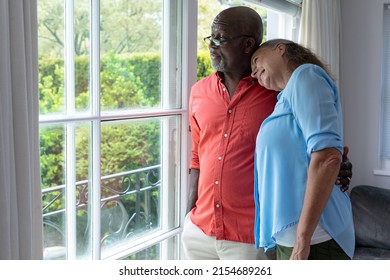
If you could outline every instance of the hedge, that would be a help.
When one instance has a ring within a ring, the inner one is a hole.
[[[161,58],[159,54],[153,53],[139,53],[120,55],[108,54],[101,57],[100,74],[100,105],[102,110],[153,107],[160,107],[161,73]],[[156,164],[160,161],[159,127],[157,122],[135,122],[130,125],[118,125],[103,127],[101,139],[102,174],[112,174]],[[64,184],[64,173],[65,133],[63,125],[51,125],[49,126],[41,126],[40,141],[42,184],[43,188]],[[64,61],[60,59],[40,59],[39,64],[39,84],[40,114],[59,113],[64,112]],[[77,111],[84,111],[88,110],[90,80],[89,73],[89,57],[75,57],[75,102]],[[88,126],[79,125],[76,130],[77,180],[83,180],[88,178],[88,171],[89,157],[88,152],[89,130]],[[200,52],[198,56],[198,63],[197,78],[199,79],[213,73],[208,52]]]

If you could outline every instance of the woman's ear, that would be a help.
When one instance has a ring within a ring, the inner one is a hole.
[[[282,43],[281,43],[279,44],[278,44],[276,48],[279,53],[279,54],[283,56],[286,50],[286,45]]]

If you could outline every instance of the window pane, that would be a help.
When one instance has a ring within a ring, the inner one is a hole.
[[[74,55],[75,57],[74,62],[75,72],[74,70],[75,87],[74,91],[75,97],[74,106],[76,111],[81,112],[87,111],[89,109],[90,99],[90,93],[89,89],[90,81],[90,34],[89,30],[90,26],[90,0],[74,0]]]
[[[142,250],[136,253],[130,255],[122,259],[125,260],[171,260],[178,259],[178,249],[172,251],[172,248],[179,248],[178,244],[181,242],[180,237],[177,235]]]
[[[64,90],[64,9],[63,0],[53,0],[51,1],[38,1],[38,41],[39,63],[39,104],[40,114],[63,113],[65,109]]]
[[[67,210],[68,219],[67,220],[70,226],[75,228],[75,234],[74,241],[68,234],[68,246],[70,246],[78,258],[90,258],[91,253],[92,241],[91,225],[93,217],[91,213],[91,206],[92,200],[91,195],[93,187],[90,182],[91,148],[91,122],[81,122],[76,124],[74,131],[75,163],[74,170],[68,172],[68,176],[72,171],[75,172],[75,185],[67,184],[67,188],[72,188],[68,191],[68,195],[74,196],[74,200],[75,205],[68,203],[69,208],[74,207],[76,208],[74,212]],[[71,150],[73,144],[67,142],[67,148]],[[72,166],[72,164],[68,164],[68,166]],[[68,215],[76,215],[73,217]]]
[[[38,23],[39,45],[39,70],[40,106],[40,114],[65,113],[66,109],[74,110],[81,112],[89,109],[90,98],[89,91],[89,71],[90,55],[89,46],[90,42],[89,33],[90,11],[89,4],[89,0],[74,0],[74,8],[73,33],[72,37],[74,49],[74,60],[65,61],[64,55],[66,48],[69,44],[65,38],[65,10],[64,1],[54,0],[56,1],[38,1],[38,13],[39,19]],[[74,78],[74,89],[68,86],[73,86],[73,82],[67,85],[68,94],[74,95],[75,104],[66,102],[65,83],[66,79],[65,67],[68,62],[68,71],[72,71],[69,66],[74,67]]]
[[[66,240],[64,228],[65,222],[65,180],[64,176],[65,158],[65,148],[64,129],[63,125],[48,125],[40,127],[40,157],[41,171],[42,193],[43,218],[44,240],[44,259],[63,259],[65,256],[65,244]]]
[[[101,2],[101,71],[100,75],[101,83],[101,107],[103,111],[160,107],[161,103],[161,68],[163,9],[163,1],[149,0],[120,0],[116,1],[105,0]]]
[[[168,231],[178,226],[178,180],[179,152],[178,139],[180,124],[179,117],[165,117],[163,118],[152,118],[140,120],[104,122],[102,126],[101,137],[101,159],[102,179],[101,183],[102,209],[101,217],[102,247],[103,251],[129,240],[134,240],[157,231]]]
[[[64,170],[65,165],[64,161],[65,143],[65,130],[63,125],[41,125],[40,130],[40,155],[41,175],[42,189],[46,189],[51,187],[63,185],[65,183]]]
[[[89,251],[88,212],[88,193],[90,192],[88,183],[89,171],[89,162],[90,132],[89,123],[75,125],[70,123],[62,125],[48,125],[40,127],[41,155],[42,192],[43,212],[44,236],[44,255],[46,259],[65,259],[67,250],[71,247],[79,255],[83,255]],[[68,228],[75,228],[75,236],[68,236]],[[74,169],[66,174],[65,171],[68,166],[74,166]],[[69,209],[73,209],[76,214],[74,217],[68,216],[73,212]],[[65,145],[67,151],[65,154]]]

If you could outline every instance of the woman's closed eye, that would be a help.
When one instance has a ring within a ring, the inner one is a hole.
[[[261,67],[258,67],[256,73],[256,74],[259,80],[260,78],[261,80],[261,78],[265,71],[265,69]]]
[[[259,76],[260,78],[265,71],[265,69],[263,68],[259,70]]]

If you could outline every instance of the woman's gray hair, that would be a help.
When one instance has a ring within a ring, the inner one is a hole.
[[[289,70],[292,72],[298,67],[303,64],[309,63],[317,65],[324,69],[329,76],[333,79],[330,71],[329,70],[327,65],[316,55],[308,48],[302,46],[292,41],[284,39],[273,39],[265,42],[259,46],[259,49],[273,49],[277,48],[281,44],[286,45],[284,56],[287,60]]]

